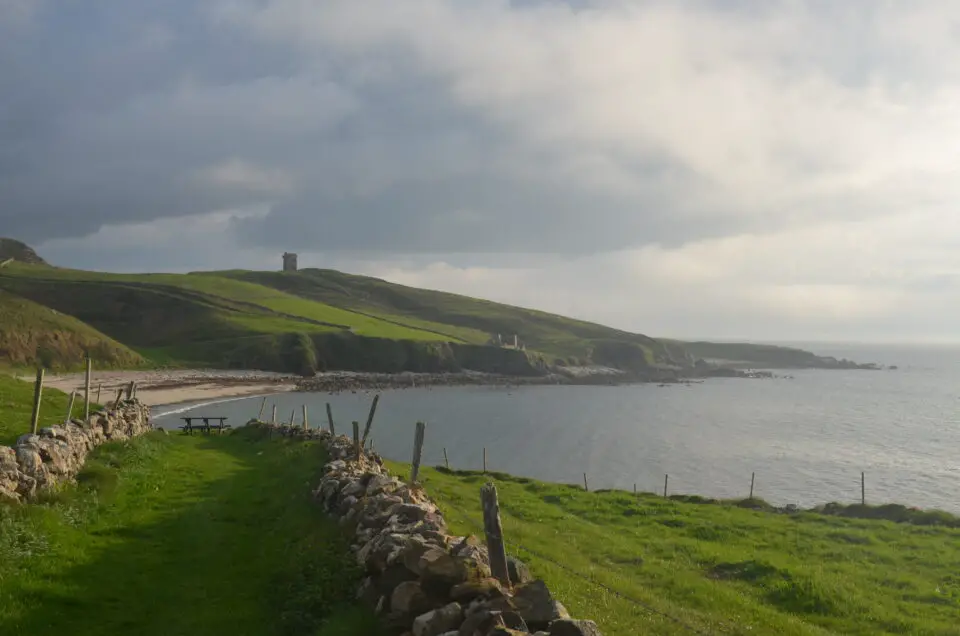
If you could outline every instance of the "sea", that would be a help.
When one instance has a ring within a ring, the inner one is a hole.
[[[370,435],[376,450],[389,459],[411,462],[416,421],[427,423],[422,463],[462,469],[481,469],[486,448],[487,469],[549,481],[582,484],[585,473],[590,489],[613,488],[662,493],[666,481],[669,494],[693,494],[717,498],[744,498],[754,481],[754,495],[774,504],[807,507],[831,502],[856,503],[864,493],[868,504],[893,503],[960,513],[960,346],[822,345],[802,345],[820,354],[897,366],[897,370],[789,370],[772,379],[717,378],[695,383],[669,385],[485,387],[436,387],[383,391]],[[276,403],[279,420],[301,422],[302,405],[306,405],[310,427],[327,426],[325,404],[330,403],[337,432],[351,434],[353,420],[365,423],[373,392],[336,394],[297,392],[267,396],[267,418]],[[235,426],[257,415],[260,397],[156,408],[155,425],[173,429],[183,415],[227,416]]]

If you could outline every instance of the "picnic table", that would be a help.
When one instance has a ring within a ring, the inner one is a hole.
[[[210,434],[211,431],[215,430],[220,434],[226,429],[230,429],[231,425],[225,423],[228,417],[211,417],[180,417],[186,423],[179,427],[184,433],[192,435],[195,430],[200,431],[205,434]],[[193,423],[198,420],[200,423]]]

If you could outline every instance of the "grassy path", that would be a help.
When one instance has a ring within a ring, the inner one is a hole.
[[[103,447],[86,468],[81,486],[40,507],[0,508],[0,634],[11,636],[130,634],[168,636],[183,634],[227,635],[374,634],[367,615],[352,604],[357,574],[338,530],[309,500],[309,491],[324,461],[322,448],[308,444],[246,439],[247,432],[218,438],[151,435],[132,444]]]

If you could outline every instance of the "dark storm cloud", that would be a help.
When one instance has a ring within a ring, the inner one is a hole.
[[[396,252],[521,251],[591,252],[653,241],[674,242],[716,229],[704,224],[691,234],[670,221],[674,211],[662,191],[630,196],[578,185],[574,174],[557,175],[557,156],[538,154],[516,144],[509,129],[461,108],[449,97],[440,78],[418,73],[408,59],[374,57],[365,62],[307,59],[286,46],[258,39],[214,18],[199,3],[180,1],[155,5],[106,1],[44,3],[0,44],[0,211],[1,233],[36,242],[91,234],[104,226],[199,214],[219,209],[257,205],[273,206],[268,217],[238,220],[234,228],[247,244]],[[285,187],[258,187],[259,174],[274,175]],[[649,175],[663,169],[664,164],[643,166]],[[232,166],[244,166],[234,178],[225,173]]]

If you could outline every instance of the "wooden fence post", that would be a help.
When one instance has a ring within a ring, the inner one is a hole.
[[[70,399],[65,421],[64,420],[65,425],[71,421],[73,409],[77,395],[77,391],[71,391]]]
[[[257,421],[262,421],[264,411],[267,398],[265,395],[262,399],[260,407],[257,418]]]
[[[291,427],[294,426],[295,420],[295,407],[291,412],[290,425]]]
[[[123,388],[117,389],[117,396],[113,405],[113,410],[118,410],[123,397]]]
[[[88,352],[85,356],[85,388],[84,399],[85,403],[84,414],[84,421],[85,423],[89,422],[90,414],[90,391],[92,371],[92,360]]]
[[[336,436],[335,429],[331,406],[328,401],[326,404],[326,411],[328,420],[329,428],[331,436]]]
[[[448,471],[450,467],[446,448],[444,446],[443,451],[443,453],[445,462],[445,466]]]
[[[751,478],[750,493],[749,499],[752,501],[754,497],[755,474],[755,472],[752,472]]]
[[[510,586],[510,582],[501,522],[500,517],[497,489],[494,483],[490,482],[481,487],[481,500],[484,522],[484,529],[492,575],[506,586]]]
[[[487,451],[486,447],[483,447],[483,473],[486,474],[487,472]]]
[[[637,496],[637,485],[638,484],[634,483],[633,488],[633,492],[634,496]]]
[[[418,479],[425,433],[425,426],[424,422],[418,421],[416,424],[414,445],[411,475],[411,484],[417,483]]]
[[[589,492],[587,476],[587,473],[583,472],[584,486],[584,491]]]
[[[31,422],[31,430],[32,434],[37,435],[44,379],[44,369],[40,366],[37,370],[35,383],[34,400]]]
[[[302,406],[302,418],[303,422],[302,422],[304,431],[309,429],[308,420],[308,414],[307,407],[304,403]]]
[[[353,421],[353,438],[355,450],[355,459],[359,462],[361,455],[360,432],[359,421]]]
[[[102,385],[102,383],[98,383],[97,390],[97,394],[96,403],[100,404]]]
[[[272,418],[271,423],[276,426],[277,420],[277,405],[273,403],[272,408]]]
[[[374,398],[371,405],[361,441],[361,445],[364,446],[371,430],[372,424],[377,407],[380,397],[378,393]]]
[[[665,498],[667,497],[668,487],[668,474],[665,474],[664,487],[664,492],[663,497]]]
[[[865,473],[861,471],[861,505],[865,505]]]

